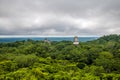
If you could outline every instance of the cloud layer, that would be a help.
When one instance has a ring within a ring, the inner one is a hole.
[[[67,35],[65,36],[74,35],[82,35],[89,36],[94,35],[99,36],[109,34],[120,34],[120,0],[0,0],[0,35],[37,35],[54,36],[52,35],[58,36]]]

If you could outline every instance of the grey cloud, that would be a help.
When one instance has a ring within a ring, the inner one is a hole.
[[[120,34],[119,29],[120,31],[120,1],[118,0],[0,0],[0,35],[45,35],[90,35],[99,35],[110,34],[115,33]]]

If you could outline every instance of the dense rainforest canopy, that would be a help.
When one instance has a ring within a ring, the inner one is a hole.
[[[19,41],[8,43],[0,43],[0,80],[120,80],[120,35],[109,35],[107,36],[103,36],[96,40],[85,42],[80,42],[79,46],[72,45],[74,44],[70,41],[62,41],[58,42],[54,41],[49,44],[42,41],[36,41],[29,39],[26,41]]]

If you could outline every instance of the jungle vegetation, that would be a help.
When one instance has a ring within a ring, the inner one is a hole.
[[[73,45],[73,42],[69,41],[59,41],[61,42],[54,41],[49,44],[42,41],[36,41],[29,39],[26,42],[25,40],[21,41],[12,42],[6,43],[0,43],[0,80],[120,80],[120,35],[113,34],[115,35],[107,35],[99,38],[99,39],[91,41],[83,42],[79,42],[81,43],[77,46]]]

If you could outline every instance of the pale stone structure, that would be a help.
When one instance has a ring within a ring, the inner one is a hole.
[[[78,37],[76,35],[74,38],[74,42],[73,43],[74,45],[78,45],[79,43]]]
[[[46,38],[45,37],[44,42],[49,44],[50,46],[51,44],[51,42]]]

